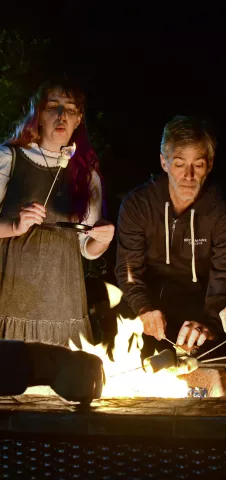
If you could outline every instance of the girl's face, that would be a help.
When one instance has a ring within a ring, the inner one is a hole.
[[[79,125],[82,119],[82,115],[77,108],[73,97],[67,97],[63,92],[53,92],[48,94],[47,102],[44,109],[40,115],[39,122],[41,126],[41,138],[40,145],[49,150],[60,151],[61,146],[66,146],[69,142],[73,132]]]

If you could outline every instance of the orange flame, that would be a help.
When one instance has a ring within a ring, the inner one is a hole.
[[[188,390],[187,382],[177,378],[173,371],[164,369],[154,374],[151,367],[143,369],[140,355],[143,344],[143,324],[139,316],[135,320],[125,319],[119,316],[117,319],[117,333],[114,340],[113,362],[107,354],[107,347],[101,343],[95,346],[91,344],[81,335],[82,350],[99,356],[103,362],[106,379],[106,383],[103,389],[102,397],[165,397],[178,398],[187,396]],[[122,293],[117,287],[106,283],[111,308],[119,303],[121,299]],[[69,346],[73,351],[78,349],[69,338]]]

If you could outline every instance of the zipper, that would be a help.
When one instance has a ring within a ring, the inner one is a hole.
[[[175,230],[176,224],[178,219],[174,219],[173,222],[171,236],[171,248],[172,246],[173,238]]]

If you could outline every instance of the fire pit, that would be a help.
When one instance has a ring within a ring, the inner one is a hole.
[[[120,478],[141,480],[145,478],[168,479],[224,478],[226,471],[225,463],[226,459],[225,443],[226,435],[226,402],[224,398],[204,398],[164,399],[142,398],[100,399],[92,403],[90,408],[82,411],[79,406],[66,402],[57,396],[35,396],[23,395],[15,399],[3,397],[0,402],[0,478],[15,478],[38,480],[42,478],[53,478],[57,480],[86,479],[111,479]]]
[[[188,479],[225,478],[226,472],[226,380],[225,368],[199,368],[191,373],[179,376],[170,370],[170,356],[167,361],[167,371],[161,368],[158,372],[159,362],[155,360],[143,368],[140,362],[140,349],[142,345],[140,322],[123,322],[119,320],[113,355],[114,363],[108,357],[102,345],[93,346],[81,339],[84,352],[85,368],[90,385],[85,385],[78,364],[76,372],[81,381],[80,385],[92,396],[93,387],[96,383],[95,370],[86,361],[86,353],[99,356],[102,360],[106,377],[106,384],[101,397],[90,404],[68,402],[71,397],[71,389],[65,389],[65,374],[55,376],[58,380],[43,389],[27,390],[22,396],[0,397],[0,479],[9,479],[37,480],[49,477],[54,480],[91,479],[111,480],[117,478],[130,480],[157,479]],[[38,378],[46,378],[46,362],[42,361],[43,365],[42,376],[37,366]],[[81,399],[81,387],[72,391]],[[57,355],[57,362],[53,362],[54,370],[56,364],[61,369],[61,363]],[[208,395],[202,399],[200,393],[204,388]],[[74,370],[69,367],[67,381]],[[70,342],[71,350],[78,350],[75,345]],[[133,339],[128,349],[128,341],[133,333]],[[48,366],[50,378],[52,378],[52,369]],[[55,393],[63,392],[65,399]],[[65,362],[70,352],[63,356]],[[93,372],[90,378],[89,371]]]
[[[88,479],[109,479],[120,478],[140,480],[144,478],[178,479],[215,478],[222,478],[226,473],[226,452],[225,448],[226,424],[225,369],[202,368],[176,379],[172,375],[168,378],[172,383],[174,378],[176,387],[182,382],[182,392],[194,389],[198,386],[207,390],[209,395],[207,398],[165,398],[141,397],[101,398],[92,402],[90,406],[86,404],[70,402],[59,396],[49,387],[35,387],[37,392],[42,392],[42,396],[29,389],[24,394],[13,397],[0,397],[0,478],[25,479],[36,480],[49,477],[55,480]],[[151,378],[158,378],[156,386],[167,378],[162,369]],[[156,360],[151,365],[160,366]],[[49,395],[45,397],[44,392],[48,391]]]

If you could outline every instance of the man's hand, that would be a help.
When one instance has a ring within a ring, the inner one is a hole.
[[[22,207],[20,212],[18,221],[14,221],[13,226],[13,232],[15,236],[19,236],[25,233],[29,230],[29,228],[35,224],[41,225],[43,221],[46,216],[46,210],[44,206],[36,202],[30,204],[25,207]]]
[[[196,343],[198,347],[199,346],[203,345],[206,340],[214,340],[215,337],[212,331],[206,326],[202,324],[192,321],[185,321],[182,326],[178,334],[178,335],[176,343],[181,346],[185,344],[190,348]]]
[[[146,335],[150,335],[155,337],[158,341],[162,340],[165,336],[166,324],[166,320],[164,315],[161,311],[157,310],[153,310],[155,311],[149,311],[140,315],[140,319],[142,320],[144,328],[144,332]]]

